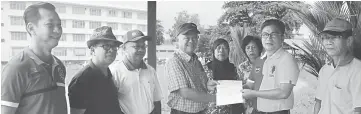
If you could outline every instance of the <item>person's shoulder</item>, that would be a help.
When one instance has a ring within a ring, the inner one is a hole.
[[[75,73],[72,79],[72,81],[75,80],[87,80],[92,76],[89,76],[95,74],[92,72],[92,68],[88,65],[87,65],[82,68],[82,69]]]
[[[5,65],[3,71],[1,72],[6,73],[14,73],[25,72],[29,72],[30,69],[36,66],[32,66],[36,63],[32,63],[31,59],[27,56],[26,55],[24,52],[20,52],[22,53],[19,53],[11,58],[9,62]]]
[[[358,73],[359,73],[360,76],[361,73],[361,69],[360,71],[361,65],[361,60],[356,58],[354,58],[354,60],[352,62],[351,68]]]

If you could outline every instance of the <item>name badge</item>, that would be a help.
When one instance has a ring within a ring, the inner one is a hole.
[[[271,68],[271,72],[269,76],[272,77],[274,77],[276,68],[277,67],[273,66]]]

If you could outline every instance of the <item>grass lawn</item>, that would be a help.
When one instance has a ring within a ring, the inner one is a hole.
[[[315,90],[317,86],[317,79],[313,76],[303,70],[302,69],[297,84],[294,88],[294,94],[295,98],[294,107],[291,111],[291,114],[310,114],[313,112],[314,98],[315,94]],[[163,92],[162,109],[162,114],[168,114],[170,113],[170,109],[167,105],[168,96],[167,85],[168,85],[166,76],[165,75],[164,66],[162,65],[158,65],[157,68],[157,73],[161,87]],[[80,65],[68,65],[67,68],[67,76],[73,76],[76,71],[80,70],[82,66]]]

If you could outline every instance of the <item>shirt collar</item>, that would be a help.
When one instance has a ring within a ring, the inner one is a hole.
[[[145,61],[141,61],[139,68],[137,68],[131,63],[127,57],[126,56],[123,60],[123,62],[128,70],[133,71],[133,70],[141,68],[142,69],[147,69],[147,67],[145,63],[143,62]]]
[[[103,72],[102,74],[102,71],[96,66],[95,65],[92,61],[93,60],[89,60],[87,63],[89,64],[86,64],[94,70],[91,72],[99,72],[99,73],[103,75],[101,76],[108,77],[112,77],[109,67],[107,68],[108,76],[105,76]]]
[[[39,65],[44,65],[42,64],[48,65],[48,64],[41,60],[39,58],[29,47],[25,48],[24,50],[27,55],[28,56],[32,59],[33,59],[36,64]],[[55,65],[59,65],[58,61],[57,61],[53,55],[52,54],[53,64],[51,65],[57,66]]]
[[[185,61],[190,62],[195,59],[199,57],[194,53],[193,52],[192,56],[188,55],[188,54],[180,50],[177,50],[176,52],[179,56],[179,57]]]
[[[273,54],[269,57],[267,57],[267,55],[265,52],[265,57],[269,58],[272,59],[270,58],[275,58],[276,59],[280,57],[281,57],[281,56],[285,51],[282,47],[279,49]],[[263,58],[264,58],[264,57],[263,56]]]

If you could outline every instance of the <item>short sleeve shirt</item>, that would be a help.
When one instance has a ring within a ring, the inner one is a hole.
[[[207,93],[206,83],[208,80],[205,72],[197,56],[194,54],[191,56],[179,50],[177,50],[173,55],[166,63],[165,68],[166,66],[166,76],[168,76],[168,84],[169,82],[168,90],[170,91],[168,105],[169,106],[173,109],[189,113],[196,113],[202,111],[208,107],[206,103],[198,102],[187,99],[181,96],[177,91],[182,88],[190,88],[195,90],[201,92]]]
[[[112,76],[108,68],[108,76],[104,75],[100,69],[95,66],[93,62],[89,61],[87,65],[80,70],[73,78],[68,87],[68,93],[70,105],[70,108],[81,109],[86,109],[85,114],[122,114],[122,112],[117,99],[117,91],[112,79]]]
[[[25,48],[22,52],[12,58],[4,68],[2,72],[1,81],[1,105],[11,107],[17,108],[16,114],[67,114],[67,107],[65,95],[64,79],[66,74],[65,67],[59,59],[53,56],[53,62],[51,65],[44,62],[39,59],[29,48]]]
[[[296,85],[298,79],[299,73],[299,68],[296,61],[293,56],[284,50],[284,49],[281,48],[275,52],[272,56],[268,57],[267,58],[264,63],[262,71],[263,77],[259,90],[270,90],[274,89],[279,88],[282,83],[286,83],[294,85]],[[257,97],[257,107],[259,111],[266,112],[272,112],[284,110],[288,110],[293,108],[294,100],[294,98],[293,91],[288,98],[284,99],[273,100],[269,99],[261,98]]]
[[[154,107],[154,102],[162,100],[162,94],[158,78],[155,69],[142,61],[141,68],[137,69],[126,59],[124,60],[114,63],[110,66],[111,74],[112,72],[114,82],[117,88],[117,91],[119,95],[118,99],[121,107],[125,114],[149,114],[153,111]]]
[[[316,96],[317,99],[321,100],[321,108],[319,114],[353,114],[353,110],[357,107],[361,107],[361,69],[360,71],[361,65],[361,60],[354,58],[350,63],[345,65],[334,68],[332,64],[327,64],[320,69],[319,78],[319,86],[317,87]]]

